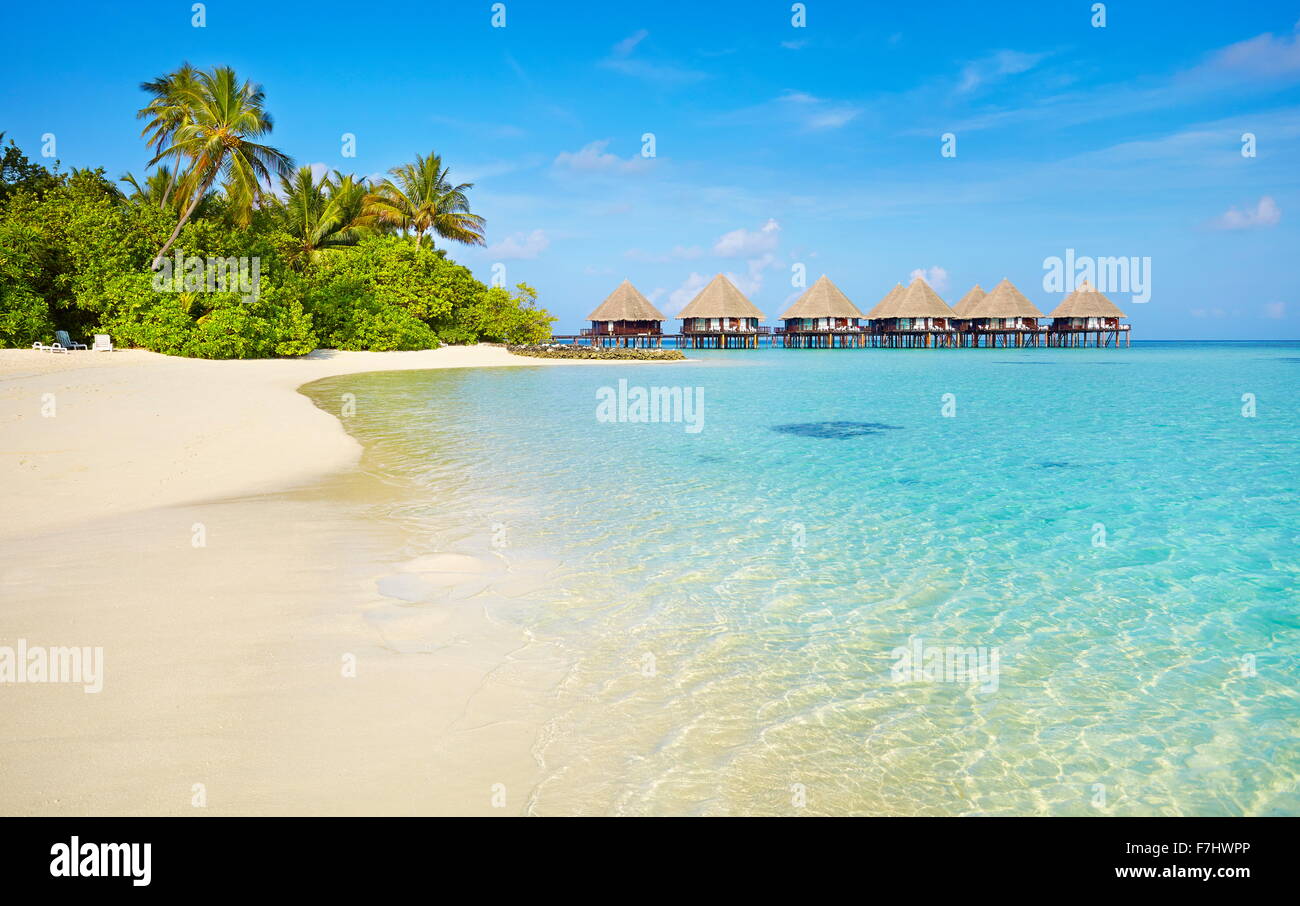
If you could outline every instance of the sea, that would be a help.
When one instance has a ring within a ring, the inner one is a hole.
[[[542,716],[530,749],[540,780],[519,798],[526,814],[552,815],[1300,815],[1300,404],[1300,343],[1139,342],[1123,349],[783,350],[688,351],[689,361],[366,374],[326,379],[303,390],[365,446],[363,468],[385,485],[369,514],[403,528],[405,558],[450,550],[534,571],[536,580],[481,602],[555,665],[554,679],[533,690]]]

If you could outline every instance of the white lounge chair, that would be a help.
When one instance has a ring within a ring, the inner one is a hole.
[[[60,330],[55,333],[57,344],[61,346],[65,351],[69,351],[77,349],[86,350],[88,348],[86,344],[72,341],[67,331]]]
[[[92,351],[105,351],[112,352],[114,348],[109,335],[97,334],[94,337],[94,343],[92,347]]]

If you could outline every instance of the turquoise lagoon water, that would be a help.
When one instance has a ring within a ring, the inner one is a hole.
[[[368,447],[366,466],[402,491],[379,515],[407,524],[416,551],[487,549],[556,563],[541,591],[511,601],[503,613],[564,661],[564,680],[544,691],[549,717],[534,746],[544,779],[529,795],[528,811],[539,814],[1300,814],[1300,616],[1297,605],[1300,346],[1283,344],[1140,344],[1126,350],[771,350],[692,353],[693,363],[374,374],[320,382],[311,391],[327,409],[340,386],[358,395],[358,413],[347,425]],[[599,389],[619,382],[704,388],[704,424],[697,434],[678,424],[601,423],[596,417]],[[996,684],[960,675],[895,675],[899,647],[997,649]],[[1243,417],[1243,394],[1254,394],[1255,416]]]

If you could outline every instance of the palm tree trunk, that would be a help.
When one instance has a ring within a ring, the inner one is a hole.
[[[209,189],[220,168],[215,166],[211,169],[211,174],[198,189],[192,200],[164,245],[157,254],[151,266],[151,270],[158,270],[161,266],[162,259],[176,240],[181,230],[201,200]]]
[[[176,166],[169,175],[169,180],[163,195],[160,206],[165,209],[167,205],[167,201],[173,188],[176,183],[176,177],[179,170],[179,161]]]
[[[164,209],[166,208],[167,200],[176,182],[176,176],[180,166],[180,161],[178,157],[169,174],[169,180],[164,192],[160,205]],[[170,135],[164,136],[159,134],[159,149],[162,153],[162,144],[169,141]]]

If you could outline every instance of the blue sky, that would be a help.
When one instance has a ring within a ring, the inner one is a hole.
[[[206,28],[193,28],[189,1],[135,4],[25,5],[6,11],[9,61],[0,99],[0,127],[35,157],[44,133],[54,133],[62,164],[142,173],[147,157],[133,112],[144,102],[137,83],[189,61],[202,67],[226,63],[263,86],[277,124],[271,142],[303,162],[371,175],[435,149],[473,189],[470,200],[488,222],[488,247],[450,252],[486,281],[499,263],[509,282],[530,282],[569,331],[625,276],[672,315],[716,272],[728,272],[772,320],[796,293],[793,267],[803,264],[809,283],[825,271],[864,309],[920,269],[950,303],[978,281],[986,290],[1007,276],[1045,311],[1059,300],[1043,288],[1044,261],[1053,256],[1150,258],[1148,303],[1133,303],[1130,292],[1110,292],[1144,339],[1300,337],[1300,33],[1299,3],[1107,3],[1105,28],[1093,27],[1092,2],[868,4],[808,0],[805,27],[793,27],[791,2],[601,3],[506,0],[505,28],[493,28],[491,2],[255,4],[216,0],[206,3]],[[356,135],[356,158],[341,157],[343,133]],[[1256,156],[1242,156],[1243,133],[1255,135]],[[944,133],[955,135],[955,157],[941,154]],[[642,156],[644,134],[654,133],[655,157]]]

